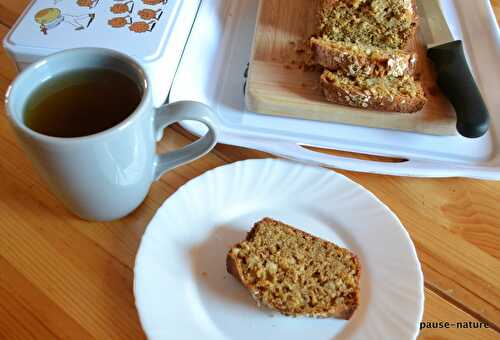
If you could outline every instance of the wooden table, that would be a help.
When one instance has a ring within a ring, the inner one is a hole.
[[[89,223],[78,219],[66,211],[41,181],[18,145],[1,106],[0,130],[0,339],[83,339],[87,338],[110,339],[138,339],[145,338],[138,320],[132,291],[134,258],[145,227],[163,201],[189,180],[214,167],[243,159],[270,157],[265,154],[251,150],[221,145],[204,158],[167,174],[154,185],[145,203],[130,216],[112,223]],[[422,331],[421,339],[500,339],[500,183],[465,179],[429,179],[401,178],[339,171],[376,194],[400,217],[416,245],[425,276],[425,321],[480,321],[489,324],[489,329],[431,329]],[[0,36],[2,40],[29,0],[0,0]],[[178,148],[194,138],[178,126],[168,130],[168,139],[159,146],[162,151]],[[4,51],[0,49],[0,92],[2,96],[17,72]],[[492,0],[496,13],[500,15],[500,0]]]

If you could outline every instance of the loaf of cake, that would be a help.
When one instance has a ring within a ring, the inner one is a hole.
[[[400,77],[387,76],[383,77],[367,77],[362,75],[354,77],[346,77],[345,75],[325,70],[322,75],[320,80],[322,88],[327,100],[340,104],[356,107],[368,108],[390,112],[401,112],[412,113],[420,110],[426,104],[426,98],[422,87],[420,83],[414,80],[412,76],[407,75]]]
[[[313,37],[310,42],[311,54],[310,63],[319,65],[329,70],[340,70],[345,74],[349,76],[357,76],[361,75],[365,76],[380,77],[386,76],[399,77],[405,75],[412,75],[415,70],[417,57],[415,53],[397,50],[339,41],[334,41],[326,37],[318,38]]]
[[[275,220],[265,217],[251,229],[245,240],[230,249],[227,256],[227,271],[243,284],[257,302],[288,316],[333,317],[343,319],[349,319],[359,305],[360,265],[358,257],[348,250]]]
[[[411,49],[414,44],[418,17],[416,13],[416,6],[414,0],[320,0],[318,33],[310,40],[310,63],[325,68],[320,80],[320,86],[327,100],[333,103],[367,109],[391,112],[413,113],[421,110],[427,102],[426,95],[420,82],[414,78],[417,60],[417,56]]]
[[[368,45],[384,48],[401,49],[408,48],[414,38],[416,30],[418,17],[415,10],[414,0],[321,0],[319,15],[319,26],[320,36],[326,36],[335,41],[342,41]]]

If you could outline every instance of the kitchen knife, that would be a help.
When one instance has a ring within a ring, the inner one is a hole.
[[[428,50],[428,56],[434,63],[437,73],[438,85],[454,107],[457,115],[457,130],[462,136],[470,138],[478,138],[485,134],[489,127],[489,113],[466,60],[462,41],[454,39],[443,14],[438,0],[418,0],[418,5],[422,20],[422,31]]]

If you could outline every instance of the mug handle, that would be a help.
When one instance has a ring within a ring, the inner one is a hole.
[[[158,155],[155,163],[154,176],[156,181],[166,172],[202,157],[213,149],[217,142],[218,131],[217,124],[218,118],[211,108],[204,104],[192,101],[181,101],[164,105],[155,110],[155,130],[157,142],[162,139],[164,130],[169,126],[177,122],[185,120],[191,120],[200,122],[208,127],[208,131],[205,136],[192,143],[177,150],[163,154]]]

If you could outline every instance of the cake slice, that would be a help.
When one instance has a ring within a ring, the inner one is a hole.
[[[404,49],[409,47],[415,35],[417,24],[417,15],[415,9],[415,4],[413,0],[321,0],[319,14],[319,36],[326,36],[335,41],[341,41],[374,46],[383,48]]]
[[[357,256],[348,250],[275,220],[265,217],[251,229],[245,240],[230,249],[227,256],[227,271],[242,283],[257,302],[289,316],[335,317],[342,319],[350,319],[359,304],[360,264]]]
[[[368,77],[362,76],[350,77],[340,72],[333,72],[326,69],[321,76],[320,83],[324,94],[328,101],[339,104],[362,108],[366,108],[390,112],[394,112],[411,113],[419,111],[423,108],[427,101],[425,94],[420,82],[414,80],[412,76],[406,75],[402,77]]]
[[[416,67],[417,58],[415,53],[409,51],[414,45],[418,18],[414,0],[320,0],[319,15],[319,30],[316,37],[311,39],[311,63],[320,65],[325,69],[320,79],[320,85],[327,100],[337,104],[380,111],[410,113],[420,111],[427,102],[426,96],[421,83],[413,77]]]
[[[310,63],[319,65],[330,70],[341,70],[347,75],[351,76],[366,75],[364,76],[379,77],[388,76],[399,77],[405,75],[410,75],[414,73],[417,59],[416,54],[400,50],[386,49],[347,42],[333,41],[326,37],[318,38],[313,37],[310,41]]]

